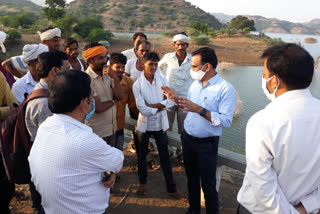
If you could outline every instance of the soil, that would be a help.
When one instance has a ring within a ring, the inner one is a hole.
[[[141,213],[144,214],[152,212],[152,214],[161,214],[166,213],[171,214],[182,214],[186,212],[188,207],[188,203],[184,201],[176,200],[167,195],[165,182],[161,169],[153,170],[150,165],[148,173],[148,182],[145,187],[146,192],[146,196],[138,196],[136,192],[138,184],[137,165],[136,166],[137,161],[136,154],[132,153],[126,148],[124,151],[125,159],[123,167],[120,173],[120,178],[115,185],[110,196],[109,207],[106,212],[106,214],[116,213],[121,214]],[[222,172],[219,193],[220,212],[223,214],[228,214],[235,213],[238,205],[236,201],[236,196],[241,186],[244,173],[222,166]],[[15,196],[11,202],[10,206],[12,214],[32,214],[33,212],[31,198],[29,191],[28,185],[16,185],[16,190],[25,196],[19,199]],[[173,167],[173,171],[177,184],[178,191],[187,196],[187,182],[184,170],[184,168],[177,159],[172,159],[171,162]],[[159,162],[158,155],[152,155]],[[201,213],[205,213],[204,207]]]

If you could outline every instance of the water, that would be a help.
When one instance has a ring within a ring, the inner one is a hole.
[[[219,71],[219,75],[231,83],[238,92],[243,105],[243,109],[238,118],[235,118],[231,128],[225,128],[222,136],[220,140],[220,147],[236,152],[244,154],[245,148],[245,130],[247,122],[252,115],[266,106],[269,102],[263,92],[261,86],[262,66],[233,66],[225,70]],[[279,34],[272,33],[265,33],[272,38],[281,38],[283,41],[288,42],[300,43],[315,59],[320,55],[320,36],[308,35]],[[320,99],[320,69],[319,67],[315,73],[313,81],[310,87],[311,93],[316,97]],[[309,37],[316,38],[319,42],[311,44],[304,43],[304,39]]]

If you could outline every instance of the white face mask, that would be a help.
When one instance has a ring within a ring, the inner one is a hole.
[[[205,76],[206,72],[202,70],[205,65],[204,65],[201,70],[200,70],[197,72],[196,72],[191,69],[190,72],[190,76],[191,74],[192,79],[196,80],[200,80]]]
[[[280,83],[278,78],[277,77],[278,84],[276,88],[272,94],[270,94],[270,92],[268,90],[266,85],[268,81],[270,81],[273,77],[275,75],[272,76],[268,79],[264,79],[262,76],[262,88],[264,93],[269,100],[274,101],[276,98],[275,94],[279,86],[279,82]]]

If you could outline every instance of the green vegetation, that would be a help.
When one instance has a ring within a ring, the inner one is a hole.
[[[110,40],[113,36],[113,34],[109,31],[98,28],[97,28],[90,30],[90,33],[87,38],[88,41],[93,42],[104,40],[110,41]]]
[[[23,28],[27,28],[31,26],[36,20],[38,18],[35,14],[31,13],[21,13],[23,14],[19,14],[11,16],[4,16],[0,17],[0,24],[1,24],[8,27],[15,28],[19,28],[19,27]]]
[[[255,31],[256,29],[254,25],[254,21],[253,20],[249,20],[247,17],[243,16],[236,16],[236,17],[232,19],[230,23],[230,27],[235,29],[238,30],[243,30],[245,28],[249,28],[250,31]]]
[[[210,44],[210,38],[207,36],[201,35],[203,36],[193,37],[192,38],[192,42],[193,40],[196,44],[201,45],[206,45]]]
[[[66,1],[64,0],[46,0],[45,3],[48,7],[43,8],[43,10],[48,19],[54,21],[64,16],[65,12],[64,9],[66,5]]]
[[[103,29],[103,25],[100,19],[95,17],[88,17],[90,18],[85,18],[83,19],[73,28],[74,32],[78,34],[81,38],[86,39],[90,33],[92,29]]]
[[[11,44],[13,44],[19,42],[22,37],[20,33],[14,30],[10,30],[6,32],[9,36],[9,39],[8,39]]]

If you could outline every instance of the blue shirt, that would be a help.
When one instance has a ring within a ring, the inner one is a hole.
[[[190,87],[188,93],[188,99],[197,104],[201,106],[211,112],[211,122],[206,119],[199,114],[192,112],[188,112],[187,116],[184,122],[184,128],[187,133],[192,136],[200,138],[203,138],[215,136],[222,136],[222,127],[230,127],[232,123],[233,114],[235,109],[236,103],[236,95],[233,86],[222,78],[217,74],[210,79],[203,88],[201,81],[194,81]]]

